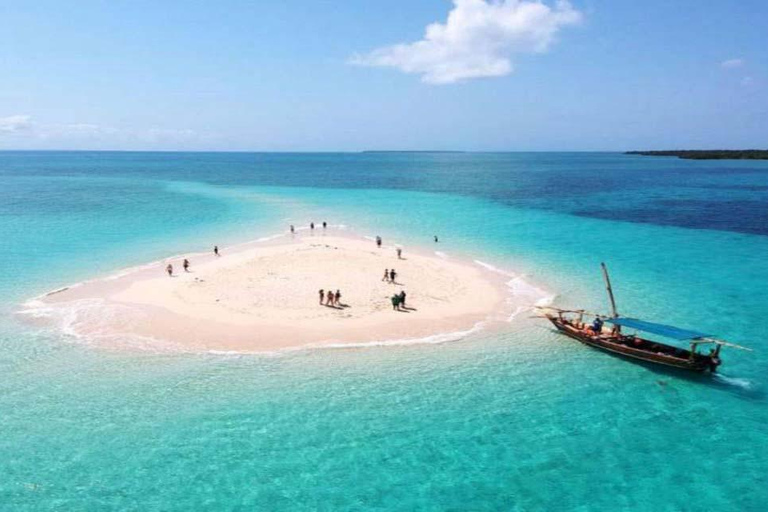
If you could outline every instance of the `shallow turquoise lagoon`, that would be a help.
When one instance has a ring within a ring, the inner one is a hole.
[[[764,510],[768,504],[768,447],[766,289],[768,282],[768,165],[758,162],[691,162],[607,154],[308,154],[0,153],[0,292],[0,510]],[[279,356],[180,354],[150,349],[106,351],[54,331],[33,327],[17,312],[25,301],[48,290],[171,255],[271,236],[312,220],[345,227],[349,231],[482,261],[519,276],[510,293],[526,294],[530,282],[560,305],[607,309],[598,263],[610,264],[620,311],[716,333],[755,348],[753,354],[727,350],[721,376],[696,379],[623,361],[566,340],[527,312],[517,315],[503,333],[482,333],[449,343],[298,352]]]

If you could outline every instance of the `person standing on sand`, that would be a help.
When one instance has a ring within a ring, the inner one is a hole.
[[[384,275],[382,279],[382,281],[389,281],[389,269],[385,269]]]
[[[390,281],[392,284],[396,284],[396,277],[397,273],[396,273],[395,269],[391,269],[390,274]]]
[[[396,249],[398,259],[402,259],[402,250],[401,248],[397,248],[397,251]]]
[[[322,305],[323,305],[325,293],[323,289],[320,289],[319,292],[319,304]]]
[[[311,222],[310,225],[311,230],[314,231],[315,227],[314,222]]]
[[[190,263],[188,259],[185,258],[183,261],[183,267],[185,272],[189,272]]]
[[[406,302],[406,292],[403,290],[399,293],[400,305],[404,308],[405,308]]]
[[[219,249],[217,245],[215,245],[213,251],[214,249],[214,253],[218,258],[219,254]]]
[[[376,239],[376,243],[378,248],[381,248],[382,244],[382,240],[380,236],[377,236]]]
[[[169,263],[166,268],[166,272],[168,273],[169,277],[172,277],[173,275],[173,268],[172,264]]]
[[[341,295],[340,290],[337,289],[334,299],[334,305],[336,306],[340,306]]]
[[[326,295],[326,306],[333,306],[334,296],[333,292],[329,289],[328,293]]]
[[[324,230],[327,228],[327,222],[325,221],[323,221],[322,226]]]
[[[290,231],[292,235],[295,234],[295,229],[294,225],[290,225]]]
[[[398,311],[399,309],[400,301],[400,297],[396,294],[391,297],[391,302],[394,310]]]

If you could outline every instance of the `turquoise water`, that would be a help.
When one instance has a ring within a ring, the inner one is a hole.
[[[694,162],[601,154],[310,154],[0,153],[0,236],[5,243],[0,265],[0,434],[0,510],[765,510],[768,499],[767,329],[760,323],[768,314],[765,294],[768,272],[768,165],[760,162]],[[717,333],[757,349],[753,354],[727,350],[720,378],[694,378],[626,362],[588,349],[555,334],[540,320],[519,314],[502,333],[482,333],[451,343],[301,352],[277,357],[224,356],[93,349],[87,342],[30,326],[16,311],[23,302],[47,290],[173,254],[267,236],[313,220],[345,225],[355,232],[426,246],[434,233],[440,235],[439,251],[474,258],[517,273],[555,297],[556,304],[606,310],[598,264],[609,262],[621,311]]]

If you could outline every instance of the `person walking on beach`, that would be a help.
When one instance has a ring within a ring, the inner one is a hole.
[[[382,279],[382,281],[389,281],[389,269],[385,269],[384,275]]]
[[[324,290],[320,288],[319,293],[319,304],[322,305],[323,305],[325,294]]]
[[[397,273],[396,273],[395,269],[391,269],[390,272],[390,281],[392,284],[396,284],[396,277]]]
[[[173,268],[172,264],[169,263],[166,268],[166,271],[170,278],[171,277],[173,276]]]
[[[402,259],[402,249],[398,247],[396,251],[398,259]]]
[[[185,258],[183,261],[183,267],[185,272],[189,272],[190,263],[188,259]]]
[[[215,245],[214,248],[214,252],[215,256],[219,257],[219,249],[217,245]]]
[[[399,295],[399,302],[402,307],[405,308],[406,302],[406,292],[403,290],[402,290]]]

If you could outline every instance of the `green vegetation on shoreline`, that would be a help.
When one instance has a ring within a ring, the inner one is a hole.
[[[759,160],[768,159],[768,150],[757,150],[751,149],[749,150],[675,150],[653,151],[629,151],[624,153],[631,155],[656,156],[673,156],[683,159],[706,160],[737,159]]]

